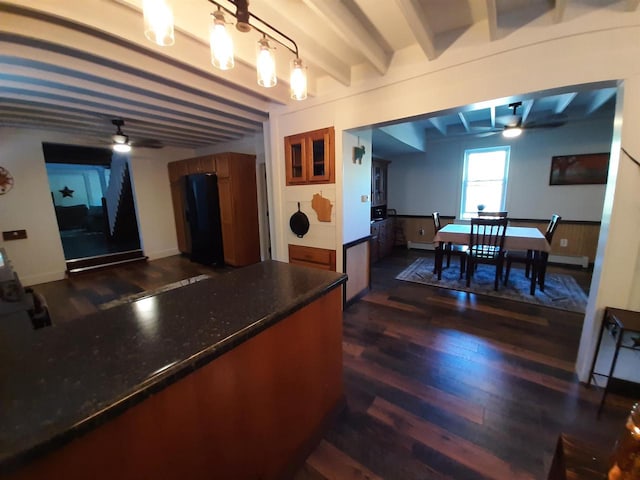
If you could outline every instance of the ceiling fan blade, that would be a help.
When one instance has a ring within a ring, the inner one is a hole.
[[[142,148],[159,149],[164,147],[164,144],[160,141],[155,139],[147,138],[141,139],[135,139],[131,141],[132,147],[136,148]]]
[[[502,132],[502,130],[493,130],[491,131],[478,133],[473,135],[478,138],[482,138],[492,136],[498,134]]]

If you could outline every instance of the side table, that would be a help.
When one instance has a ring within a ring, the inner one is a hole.
[[[637,349],[640,345],[625,343],[625,332],[640,334],[640,312],[633,311],[609,307],[606,307],[604,316],[600,331],[597,347],[593,360],[589,376],[590,380],[596,375],[606,377],[606,382],[598,410],[598,416],[600,415],[607,395],[610,389],[611,381],[614,380],[614,372],[618,358],[621,349]],[[603,335],[606,328],[615,340],[615,347],[612,360],[608,374],[598,373],[594,371],[601,345]]]

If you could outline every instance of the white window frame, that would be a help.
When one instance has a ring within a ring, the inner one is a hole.
[[[505,210],[508,179],[508,175],[510,159],[510,146],[498,146],[494,147],[478,148],[470,149],[466,149],[464,155],[464,163],[462,179],[462,186],[461,201],[459,211],[460,215],[459,219],[468,220],[473,216],[471,212],[465,212],[464,207],[466,203],[467,187],[470,182],[468,178],[468,160],[470,155],[476,153],[481,153],[503,151],[505,152],[505,160],[504,171],[502,177],[502,192],[500,210],[503,211]],[[472,181],[472,183],[479,183],[483,181]],[[498,180],[497,178],[490,181]]]

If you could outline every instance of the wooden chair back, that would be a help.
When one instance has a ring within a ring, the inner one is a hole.
[[[440,219],[440,215],[439,212],[434,212],[432,213],[434,228],[434,233],[437,233],[442,227]]]
[[[549,244],[551,244],[553,236],[561,218],[562,217],[556,214],[553,214],[549,223],[546,231],[545,236]]]
[[[489,260],[494,259],[504,254],[504,243],[508,221],[508,218],[471,218],[470,242],[469,247],[470,254],[476,258]]]
[[[483,217],[502,218],[506,218],[508,215],[508,211],[495,211],[491,212],[485,211],[478,211],[477,214],[478,217]]]

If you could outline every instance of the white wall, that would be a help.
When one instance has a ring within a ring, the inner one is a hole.
[[[0,198],[0,227],[1,231],[21,229],[27,229],[28,239],[4,242],[0,238],[0,246],[5,248],[11,261],[23,284],[30,285],[64,278],[66,266],[49,187],[41,143],[46,142],[93,146],[90,139],[44,131],[8,128],[0,128],[0,164],[11,172],[15,180],[15,187]],[[166,148],[161,150],[139,149],[132,152],[132,174],[137,211],[140,222],[140,231],[145,253],[153,258],[178,252],[166,164],[169,160],[193,156],[193,151]]]
[[[559,128],[527,130],[518,138],[506,139],[498,135],[485,138],[466,137],[430,143],[425,153],[407,155],[387,159],[393,161],[389,166],[388,208],[396,208],[399,214],[416,215],[428,215],[437,210],[443,215],[459,216],[464,153],[468,149],[498,146],[510,146],[510,159],[506,206],[509,216],[516,218],[545,219],[557,212],[566,220],[601,221],[605,185],[549,185],[549,176],[552,156],[573,154],[610,152],[613,124],[613,118],[604,118],[596,120],[570,124]]]
[[[192,157],[195,153],[191,150],[166,147],[161,149],[133,149],[130,156],[131,176],[136,210],[143,252],[151,259],[159,258],[180,253],[177,247],[176,231],[167,165],[170,161]]]
[[[342,156],[345,160],[343,164],[343,219],[344,225],[342,243],[346,244],[359,239],[370,234],[371,182],[371,148],[372,131],[369,129],[354,133],[343,132],[343,147]],[[365,153],[361,161],[354,163],[353,158],[353,149],[357,146],[365,146]],[[366,196],[366,200],[362,201],[362,196]]]

